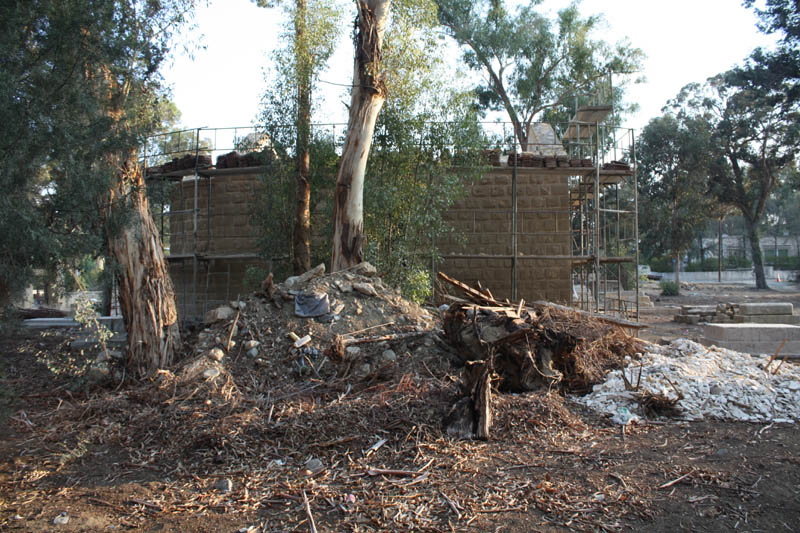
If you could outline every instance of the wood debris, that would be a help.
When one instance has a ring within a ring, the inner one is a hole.
[[[455,303],[444,313],[443,326],[445,336],[464,366],[462,374],[463,393],[471,398],[471,402],[456,402],[445,421],[451,435],[463,437],[468,434],[468,421],[472,420],[471,432],[479,439],[488,439],[492,422],[492,387],[504,392],[523,392],[560,387],[570,391],[588,391],[594,383],[601,381],[609,369],[621,367],[625,356],[635,353],[638,343],[619,328],[566,309],[542,303],[526,308],[524,302],[501,304],[487,290],[472,288],[439,272],[439,278],[460,290],[468,300]]]

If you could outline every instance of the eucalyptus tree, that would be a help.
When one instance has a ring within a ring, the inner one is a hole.
[[[102,235],[114,259],[120,287],[120,302],[128,334],[127,367],[139,377],[171,364],[180,341],[174,295],[157,232],[149,211],[143,175],[137,164],[137,149],[146,134],[159,127],[158,102],[164,96],[158,69],[169,54],[175,30],[191,15],[193,0],[164,0],[156,3],[133,0],[36,0],[4,4],[0,13],[4,67],[0,75],[3,155],[2,180],[6,191],[21,203],[2,207],[29,219],[31,226],[16,257],[2,263],[24,273],[25,264],[47,263],[96,248]],[[59,244],[51,251],[49,243]],[[14,222],[4,217],[3,223]]]
[[[375,125],[387,96],[386,76],[382,60],[384,35],[390,18],[391,0],[356,0],[357,13],[354,43],[354,69],[347,132],[336,179],[333,212],[333,233],[331,271],[337,271],[350,267],[363,261],[364,230],[363,225],[363,191],[366,166],[371,147]]]
[[[640,197],[640,222],[642,245],[650,254],[669,255],[674,259],[675,284],[680,284],[680,267],[681,257],[691,246],[699,228],[708,217],[711,203],[705,194],[708,187],[707,174],[711,131],[705,120],[688,117],[677,118],[669,113],[650,120],[639,137],[637,148]]]
[[[712,129],[711,145],[713,149],[713,157],[709,166],[710,192],[719,203],[735,206],[744,219],[756,278],[756,289],[767,289],[760,246],[759,226],[764,217],[767,200],[786,170],[796,164],[795,155],[800,145],[800,111],[797,100],[791,96],[791,80],[778,82],[775,78],[766,81],[759,73],[769,76],[762,66],[751,63],[711,78],[706,84],[692,84],[684,88],[673,104],[680,113],[707,121]]]
[[[484,83],[478,89],[484,109],[506,110],[522,150],[527,150],[529,125],[545,111],[562,108],[571,103],[573,96],[597,91],[610,73],[627,75],[639,70],[643,53],[624,41],[613,44],[591,37],[603,20],[600,16],[581,17],[577,1],[561,10],[554,21],[535,10],[543,0],[533,0],[512,14],[501,0],[437,0],[441,24],[463,50],[462,58],[470,69],[485,73]]]
[[[286,45],[273,54],[275,75],[262,100],[261,124],[274,140],[286,148],[293,144],[296,170],[295,221],[292,236],[292,262],[294,274],[301,274],[311,267],[311,198],[310,159],[311,125],[314,87],[320,72],[324,68],[334,49],[343,28],[343,10],[331,0],[297,0],[293,2],[277,0],[256,0],[258,5],[264,7],[282,6],[287,16],[287,24],[281,37]],[[287,129],[287,116],[293,117],[293,127]],[[292,140],[286,139],[287,133],[294,133]]]

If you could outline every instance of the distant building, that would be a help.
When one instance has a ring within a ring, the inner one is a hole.
[[[777,257],[797,257],[800,246],[800,235],[795,236],[762,236],[760,240],[760,246],[764,260],[768,261]],[[742,257],[751,259],[750,244],[743,235],[722,235],[722,258],[735,257]],[[718,238],[703,238],[703,246],[708,256],[716,257],[718,249]]]

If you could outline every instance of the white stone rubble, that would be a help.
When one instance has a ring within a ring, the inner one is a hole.
[[[683,418],[687,420],[715,419],[719,420],[761,422],[795,422],[800,420],[800,366],[788,363],[783,365],[777,374],[772,373],[780,361],[773,361],[766,372],[767,356],[754,356],[716,347],[709,348],[685,339],[679,339],[667,346],[648,345],[640,361],[629,361],[625,373],[635,386],[641,364],[643,363],[640,389],[674,398],[676,394],[669,382],[671,381],[684,396],[677,405],[683,412]],[[632,392],[626,391],[621,370],[616,370],[609,373],[605,382],[594,386],[592,393],[574,399],[598,412],[616,416],[622,411],[644,415]]]

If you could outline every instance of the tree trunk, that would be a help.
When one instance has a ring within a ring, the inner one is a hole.
[[[681,259],[679,251],[675,251],[674,256],[674,281],[680,291],[680,268],[681,266],[680,261]]]
[[[127,367],[133,376],[142,378],[170,365],[174,360],[176,350],[180,347],[181,341],[173,287],[162,250],[161,240],[149,210],[142,173],[135,162],[135,154],[129,154],[128,159],[119,166],[117,179],[110,192],[108,204],[104,214],[109,242],[109,248],[118,265],[119,297],[121,310],[128,336]],[[120,204],[126,204],[127,209],[119,210]],[[121,227],[115,227],[121,219]]]
[[[353,87],[351,91],[348,130],[338,171],[333,214],[334,231],[331,264],[331,271],[338,271],[360,263],[363,259],[363,189],[366,165],[371,145],[375,125],[386,96],[386,88],[381,68],[381,51],[384,32],[390,9],[390,0],[357,0],[358,15]]]
[[[722,283],[721,282],[721,277],[723,262],[723,256],[722,233],[722,225],[723,219],[720,217],[718,225],[718,282]]]
[[[747,230],[748,238],[750,242],[751,253],[756,282],[756,289],[768,289],[764,272],[762,255],[760,247],[760,240],[757,222],[751,220],[747,217],[744,217]]]
[[[307,44],[306,30],[307,10],[306,0],[296,0],[295,26],[296,36],[295,42],[296,50],[297,96],[297,136],[296,159],[297,174],[296,179],[296,202],[295,225],[293,236],[293,271],[296,276],[311,269],[310,244],[311,227],[310,216],[310,197],[311,191],[309,177],[309,148],[311,113],[311,60]]]

